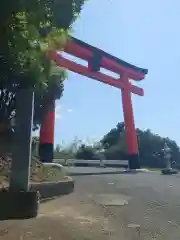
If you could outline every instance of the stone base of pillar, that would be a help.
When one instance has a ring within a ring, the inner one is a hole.
[[[132,170],[136,169],[140,169],[139,157],[138,154],[130,154],[128,155],[129,163],[129,169]]]
[[[167,175],[178,174],[179,173],[178,170],[170,168],[169,169],[167,168],[163,169],[162,168],[161,172],[163,175]]]
[[[51,163],[53,160],[53,144],[47,143],[42,143],[44,144],[40,144],[39,147],[39,151],[40,161],[46,163]]]
[[[0,194],[0,220],[19,219],[27,219],[36,217],[38,213],[39,199],[39,193],[37,192],[12,192],[5,189],[1,189]]]

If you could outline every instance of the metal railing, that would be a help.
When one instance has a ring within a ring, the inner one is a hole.
[[[72,159],[54,159],[54,162],[64,165],[69,166],[98,166],[102,165],[112,167],[114,166],[119,167],[128,167],[128,160],[88,160]]]

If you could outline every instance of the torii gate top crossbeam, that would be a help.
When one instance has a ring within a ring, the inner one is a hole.
[[[64,48],[64,52],[68,53],[74,56],[87,61],[88,63],[88,67],[82,65],[63,56],[54,50],[49,52],[49,58],[55,62],[58,66],[66,68],[72,71],[88,77],[104,83],[120,89],[127,88],[130,90],[128,91],[140,96],[144,95],[143,89],[133,85],[128,81],[126,85],[122,80],[122,76],[124,76],[128,79],[132,79],[138,81],[143,80],[148,71],[147,69],[143,69],[135,66],[117,58],[105,52],[82,41],[72,37],[73,38],[69,38]],[[115,78],[100,71],[100,68],[104,68],[115,73],[119,75],[119,78]]]
[[[93,54],[98,54],[101,59],[101,64],[100,62],[101,67],[103,67],[112,71],[116,73],[122,73],[122,71],[130,72],[129,73],[129,78],[133,79],[134,80],[142,80],[148,72],[148,70],[146,69],[137,67],[122,60],[104,51],[78,39],[73,37],[70,37],[72,38],[68,41],[64,51],[71,54],[73,53],[74,56],[81,58],[88,61],[89,59],[93,57]]]

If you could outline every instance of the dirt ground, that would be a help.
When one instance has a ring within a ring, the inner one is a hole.
[[[19,239],[20,240],[41,240],[45,239],[50,240],[77,240],[114,239],[118,239],[118,235],[114,230],[109,222],[108,218],[105,218],[100,210],[94,205],[85,201],[77,201],[78,197],[76,194],[71,194],[68,196],[63,197],[41,204],[39,215],[36,219],[18,221],[14,221],[0,222],[0,239],[7,240]]]

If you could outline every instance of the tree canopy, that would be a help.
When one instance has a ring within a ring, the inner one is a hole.
[[[65,44],[71,32],[71,26],[78,16],[85,1],[86,0],[12,0],[6,0],[1,4],[0,13],[0,99],[0,149],[3,153],[12,140],[13,129],[15,125],[16,111],[16,93],[19,88],[33,88],[35,93],[34,120],[34,129],[37,129],[41,123],[49,105],[53,100],[61,97],[63,92],[63,81],[68,77],[65,69],[56,67],[54,63],[47,58],[47,54],[49,50],[55,49],[59,51],[63,50]]]
[[[139,157],[141,166],[145,167],[154,168],[161,168],[165,167],[164,155],[163,150],[165,141],[171,149],[172,157],[172,162],[176,162],[176,166],[180,166],[180,149],[176,142],[168,138],[162,137],[158,135],[153,133],[152,131],[148,129],[144,131],[139,129],[136,129],[138,139],[139,149]],[[102,138],[99,143],[104,151],[105,158],[109,160],[124,160],[128,159],[127,152],[127,147],[125,141],[125,137],[124,122],[118,123],[116,127],[112,129],[106,134]],[[96,143],[94,146],[90,146],[83,144],[77,150],[73,158],[88,160],[93,159],[97,159],[97,150]]]
[[[52,99],[56,99],[61,97],[63,90],[63,82],[67,75],[65,70],[61,68],[57,69],[53,63],[47,58],[47,51],[53,48],[61,51],[63,48],[70,33],[71,26],[72,24],[78,16],[80,12],[85,0],[12,0],[6,0],[1,4],[0,13],[0,71],[0,123],[1,127],[0,130],[4,129],[6,130],[11,124],[11,119],[15,118],[16,114],[16,93],[18,88],[34,87],[35,93],[35,104],[34,125],[35,129],[41,122],[43,114],[46,110],[47,106]]]

